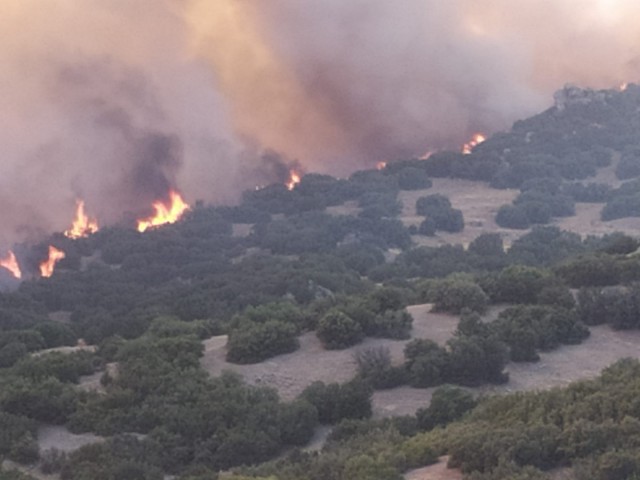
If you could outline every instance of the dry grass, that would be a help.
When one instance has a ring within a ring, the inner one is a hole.
[[[496,232],[501,234],[507,245],[524,233],[522,232],[498,227],[494,219],[500,206],[511,203],[518,194],[518,190],[508,189],[500,190],[494,189],[483,183],[459,179],[435,178],[431,189],[412,191],[401,191],[398,198],[403,204],[401,219],[405,226],[418,225],[423,221],[424,217],[417,215],[415,209],[417,199],[423,196],[435,194],[441,194],[448,197],[453,207],[461,210],[465,220],[465,228],[462,232],[456,233],[438,232],[434,237],[429,237],[417,235],[412,238],[417,245],[436,246],[447,244],[461,244],[466,245],[482,233]]]
[[[394,364],[401,364],[404,359],[403,352],[405,344],[410,340],[368,339],[355,346],[344,350],[326,351],[313,332],[308,332],[299,337],[301,346],[298,351],[272,358],[262,363],[249,365],[239,365],[228,363],[225,359],[227,336],[212,337],[204,342],[205,352],[202,362],[203,367],[212,375],[218,375],[227,369],[239,373],[249,384],[275,387],[283,399],[290,400],[296,397],[310,384],[315,381],[332,382],[347,382],[355,376],[357,369],[353,356],[356,350],[370,347],[383,346],[388,348]],[[443,345],[453,334],[458,324],[458,317],[450,314],[431,312],[432,304],[425,304],[407,307],[414,320],[411,338],[429,338]],[[402,388],[374,393],[374,413],[377,417],[416,412],[417,408],[427,405],[431,394],[431,389]],[[502,307],[493,307],[487,314],[487,318],[494,318]]]
[[[408,472],[404,476],[405,480],[462,480],[463,476],[459,469],[448,469],[447,466],[448,457],[444,456],[439,459],[438,463]]]

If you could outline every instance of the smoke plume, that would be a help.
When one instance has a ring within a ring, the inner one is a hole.
[[[640,32],[635,25],[640,9],[637,0],[411,0],[396,2],[384,0],[125,0],[5,0],[0,3],[0,86],[2,90],[0,184],[0,253],[12,243],[68,227],[78,197],[86,200],[87,210],[104,224],[147,212],[151,201],[165,197],[169,188],[179,188],[188,200],[233,201],[244,188],[281,180],[289,165],[340,175],[385,160],[414,156],[439,148],[458,148],[474,131],[495,132],[550,105],[553,91],[568,83],[605,89],[640,77]]]

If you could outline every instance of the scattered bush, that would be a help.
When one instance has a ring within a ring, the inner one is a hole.
[[[363,331],[360,325],[352,319],[343,313],[338,311],[332,311],[325,315],[318,323],[316,334],[323,344],[328,349],[343,349],[355,344],[362,340],[363,336]]]
[[[231,331],[228,338],[226,360],[236,363],[257,363],[276,355],[293,352],[300,347],[296,336],[297,332],[295,326],[276,320],[270,320],[262,324],[254,323],[244,323],[242,327]]]

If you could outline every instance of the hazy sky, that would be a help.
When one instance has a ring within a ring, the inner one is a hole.
[[[286,162],[299,161],[306,169],[341,174],[384,160],[419,155],[428,150],[459,146],[474,132],[508,129],[513,121],[550,106],[553,92],[568,82],[601,89],[636,80],[640,73],[640,1],[627,0],[262,0],[5,0],[0,3],[0,156],[0,253],[13,242],[68,227],[78,198],[86,199],[87,210],[104,224],[119,220],[126,213],[139,214],[171,187],[179,188],[188,200],[231,201],[246,187],[277,180],[278,171],[262,154],[267,151]]]

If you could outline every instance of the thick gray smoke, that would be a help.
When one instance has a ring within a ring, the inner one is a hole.
[[[234,201],[243,189],[282,179],[291,165],[342,175],[360,167],[441,148],[457,148],[476,131],[492,133],[551,104],[553,91],[568,82],[595,87],[610,87],[640,77],[640,34],[635,22],[640,16],[640,6],[636,0],[402,0],[93,0],[4,0],[0,5],[1,109],[0,152],[0,256],[11,243],[69,227],[77,198],[85,199],[88,212],[104,225],[147,212],[151,201],[165,197],[169,188],[178,188],[188,201]]]

